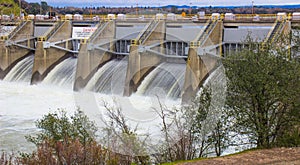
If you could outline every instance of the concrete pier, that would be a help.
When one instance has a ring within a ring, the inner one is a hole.
[[[156,23],[155,27],[152,28],[154,29],[145,29],[145,31],[141,31],[140,38],[135,39],[138,43],[130,46],[130,52],[126,77],[125,84],[124,94],[125,96],[129,96],[134,92],[135,92],[142,81],[145,77],[147,75],[156,67],[161,63],[165,61],[165,58],[161,56],[156,55],[150,52],[144,51],[142,46],[148,46],[156,43],[160,43],[164,41],[165,40],[166,32],[166,26],[165,21],[160,20],[156,22],[152,22],[152,24]],[[139,45],[142,44],[144,45]]]
[[[34,62],[33,71],[32,73],[31,84],[35,84],[43,80],[52,69],[58,64],[62,61],[69,57],[73,55],[74,54],[69,53],[66,51],[59,49],[51,47],[49,48],[45,48],[45,41],[38,41],[36,44],[36,48]],[[65,40],[71,38],[72,32],[72,25],[70,21],[65,21],[58,30],[56,28],[56,32],[46,41],[50,43],[52,42]],[[72,49],[72,42],[68,41],[67,42],[59,44],[59,46],[64,47],[67,49]]]
[[[101,27],[103,27],[98,31],[96,31],[97,35],[93,35],[87,42],[82,42],[80,50],[78,56],[76,75],[75,81],[74,88],[75,91],[79,90],[85,87],[88,82],[95,73],[97,70],[114,57],[115,56],[107,51],[99,49],[95,49],[96,44],[97,45],[101,45],[99,46],[104,48],[102,49],[108,48],[108,50],[113,51],[114,47],[112,41],[114,40],[116,31],[115,30],[115,21],[111,21],[107,22],[102,22],[100,26]]]
[[[13,32],[6,36],[2,36],[1,35],[2,39],[0,42],[0,79],[3,79],[10,70],[20,61],[25,58],[29,55],[34,54],[34,35],[33,37],[34,26],[32,21],[27,21],[21,23],[17,26]]]

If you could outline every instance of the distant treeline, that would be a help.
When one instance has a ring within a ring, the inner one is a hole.
[[[58,14],[107,14],[111,13],[114,14],[123,13],[142,14],[165,13],[170,13],[180,14],[184,12],[188,14],[195,14],[200,11],[203,11],[208,14],[215,13],[231,13],[248,14],[252,14],[252,6],[225,6],[227,7],[219,6],[215,6],[217,7],[211,6],[204,7],[190,6],[192,7],[186,6],[179,6],[171,5],[159,7],[142,6],[120,7],[110,7],[104,6],[98,5],[100,6],[78,7],[61,7],[49,6],[44,0],[40,3],[29,3],[23,0],[22,1],[21,5],[26,14],[45,14],[50,11],[54,11]],[[274,14],[280,12],[285,12],[289,13],[296,12],[300,12],[300,5],[290,5],[274,6],[271,5],[267,6],[253,6],[253,14]],[[19,1],[15,0],[13,1]]]

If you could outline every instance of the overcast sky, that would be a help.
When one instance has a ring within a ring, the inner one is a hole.
[[[250,5],[252,4],[252,0],[190,0],[188,1],[184,0],[43,0],[41,1],[46,1],[49,5],[56,6],[130,6],[138,4],[140,6],[154,6],[175,5],[190,5],[190,4],[194,6],[215,6],[234,5],[234,6],[241,5]],[[254,5],[272,5],[293,4],[300,4],[300,0],[254,0]],[[27,0],[27,2],[36,2],[40,3],[41,0]]]

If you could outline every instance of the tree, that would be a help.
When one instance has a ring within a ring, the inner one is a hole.
[[[225,125],[225,119],[222,114],[222,108],[217,102],[221,100],[217,100],[211,98],[216,96],[218,92],[211,84],[207,84],[206,86],[202,87],[198,95],[194,99],[191,104],[183,106],[178,109],[174,109],[170,110],[160,103],[160,109],[155,109],[162,121],[161,128],[163,135],[161,151],[160,161],[164,162],[182,160],[189,160],[208,156],[214,153],[219,157],[223,151],[227,146],[227,131]],[[214,88],[214,90],[210,89]]]
[[[276,143],[281,135],[289,128],[299,122],[300,116],[299,110],[300,96],[300,64],[294,59],[290,59],[289,48],[288,50],[289,37],[281,37],[273,43],[265,43],[262,45],[250,40],[246,43],[249,49],[245,49],[240,52],[228,56],[223,62],[228,80],[228,87],[226,109],[228,115],[232,123],[232,130],[241,135],[246,135],[256,144],[258,148],[265,148],[270,147]]]
[[[41,0],[41,5],[42,13],[45,14],[46,14],[47,11],[49,11],[49,7],[47,3],[48,2],[42,1]]]
[[[103,121],[106,126],[103,130],[103,144],[105,144],[109,150],[120,155],[122,159],[121,161],[125,164],[129,164],[133,163],[140,164],[150,164],[149,155],[146,150],[148,146],[147,141],[149,140],[147,134],[137,134],[138,125],[136,125],[134,129],[129,124],[128,120],[123,113],[122,109],[114,99],[114,106],[110,106],[108,103],[104,102],[104,107],[107,113],[106,114],[109,119]]]

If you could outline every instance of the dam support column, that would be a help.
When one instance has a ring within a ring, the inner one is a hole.
[[[68,52],[64,50],[58,49],[54,47],[49,46],[45,46],[51,44],[51,42],[60,41],[62,41],[71,38],[72,30],[72,26],[71,22],[67,21],[65,22],[64,22],[60,29],[58,29],[54,35],[50,37],[51,38],[47,41],[43,41],[43,39],[39,39],[42,41],[38,41],[36,47],[36,51],[34,61],[34,65],[32,75],[31,84],[36,84],[44,79],[53,68],[58,64],[67,58],[73,56],[73,54]],[[59,44],[59,46],[64,47],[71,50],[72,48],[72,42],[70,41],[66,41],[66,42]]]
[[[88,44],[84,43],[86,44],[81,44],[81,47],[78,56],[76,75],[75,81],[73,89],[76,91],[78,91],[86,86],[89,81],[92,77],[97,71],[100,68],[105,64],[112,59],[112,55],[109,53],[102,50],[96,50],[98,49],[92,50],[88,50]]]
[[[222,42],[223,24],[222,20],[216,20],[218,21],[215,26],[212,30],[208,35],[208,37],[200,47],[197,46],[189,48],[186,70],[184,88],[183,87],[182,103],[190,103],[194,98],[202,85],[209,75],[218,65],[219,57],[221,57],[221,51],[222,53],[221,46]],[[211,46],[215,48],[209,50],[208,49],[209,53],[206,52],[205,48]]]
[[[5,72],[7,72],[6,69],[7,69],[9,65],[8,62],[9,64],[8,57],[8,49],[5,45],[5,42],[4,41],[0,41],[0,79],[3,79],[7,73]]]
[[[94,34],[85,42],[81,43],[80,50],[78,56],[77,66],[74,86],[74,90],[77,91],[85,87],[89,81],[92,77],[97,71],[100,68],[109,61],[113,58],[113,55],[105,50],[108,46],[110,50],[114,50],[113,45],[112,43],[115,37],[116,28],[115,21],[111,21],[102,23],[103,25],[98,28],[94,33],[99,34],[95,36]],[[97,46],[101,47],[105,47],[106,48],[100,49],[96,48]]]
[[[34,26],[32,21],[27,21],[15,28],[17,29],[12,32],[7,36],[3,36],[2,40],[0,42],[0,79],[3,79],[10,70],[19,62],[34,52],[34,39],[33,34],[34,30]]]
[[[137,89],[146,76],[161,63],[166,61],[165,57],[154,54],[144,49],[144,46],[149,46],[153,44],[161,43],[165,40],[166,34],[166,25],[165,21],[161,20],[160,19],[157,23],[157,27],[156,25],[151,32],[147,34],[146,31],[142,31],[143,35],[146,34],[148,35],[142,37],[148,38],[141,44],[143,45],[138,45],[139,41],[138,43],[139,38],[135,40],[138,42],[136,43],[131,45],[130,47],[130,51],[126,76],[125,83],[124,96],[129,96],[133,93],[137,91]]]
[[[184,90],[182,96],[182,101],[183,103],[187,103],[191,102],[194,97],[199,90],[200,88],[200,84],[202,84],[204,79],[208,76],[208,70],[200,57],[197,52],[197,48],[189,48],[188,60],[187,61],[185,76]]]

